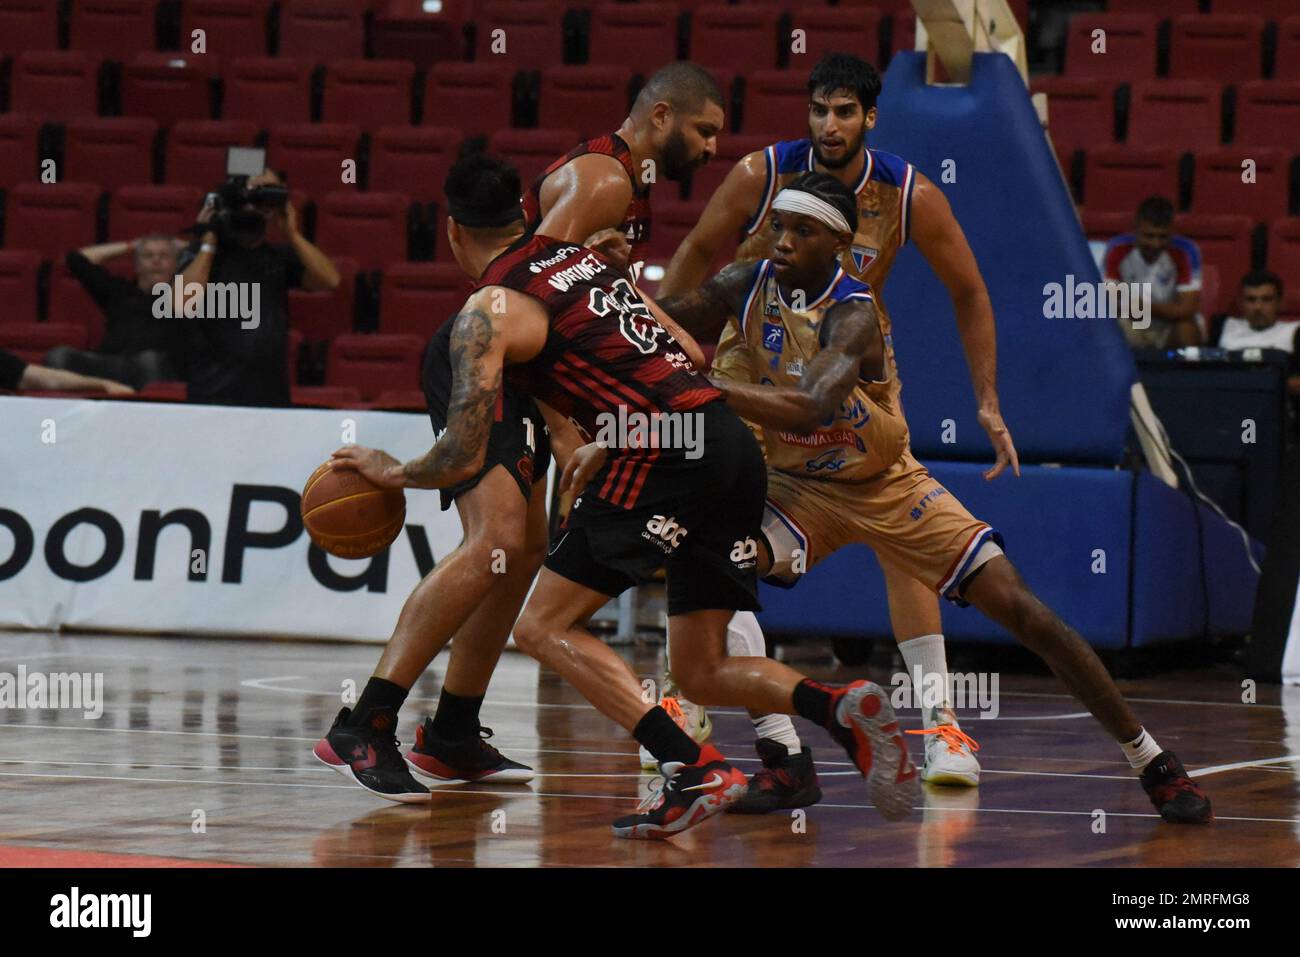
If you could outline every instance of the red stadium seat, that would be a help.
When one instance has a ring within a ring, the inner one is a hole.
[[[299,407],[352,409],[364,406],[360,394],[355,388],[342,386],[301,386],[293,385],[291,389],[291,401],[293,405]]]
[[[1282,148],[1294,153],[1300,152],[1300,82],[1260,81],[1238,85],[1234,142],[1245,147],[1264,145]]]
[[[916,15],[914,10],[909,6],[904,9],[895,12],[892,17],[891,55],[898,52],[914,50],[916,43]]]
[[[1276,219],[1269,225],[1267,263],[1269,269],[1283,278],[1284,286],[1282,309],[1286,312],[1293,313],[1300,311],[1300,217]]]
[[[691,200],[708,200],[737,162],[751,152],[763,149],[774,141],[771,137],[762,135],[729,135],[718,138],[718,153],[703,167],[693,171],[690,192]]]
[[[427,401],[421,389],[413,389],[397,390],[389,389],[376,395],[369,405],[372,409],[393,411],[422,412],[427,411]]]
[[[394,126],[378,129],[372,140],[368,188],[374,190],[388,190],[404,192],[417,202],[441,202],[443,185],[447,173],[456,159],[462,138],[460,130],[453,127],[424,127]]]
[[[53,52],[29,52],[19,54],[12,64],[10,106],[11,111],[39,116],[45,121],[65,120],[76,117],[96,115],[98,106],[98,75],[101,61],[99,55],[79,51]]]
[[[59,46],[58,29],[59,0],[5,0],[0,6],[0,56],[19,54],[29,50],[54,50]]]
[[[1075,16],[1070,20],[1066,48],[1065,73],[1072,77],[1096,77],[1117,80],[1141,80],[1154,77],[1156,72],[1157,38],[1157,18],[1149,14],[1096,14]],[[1104,31],[1105,52],[1094,53],[1094,33],[1098,30]]]
[[[364,57],[364,38],[363,5],[353,0],[282,0],[279,24],[279,55],[311,57],[320,62],[337,59]]]
[[[1265,19],[1278,21],[1296,14],[1296,5],[1294,0],[1249,0],[1248,4],[1251,13],[1259,16]],[[1238,5],[1233,4],[1228,0],[1215,0],[1213,6],[1216,12],[1229,12],[1228,7]]]
[[[427,339],[446,321],[453,317],[464,304],[473,284],[459,266],[449,263],[430,263],[394,263],[384,270],[380,289],[379,308],[379,331],[385,333],[401,333],[418,335]]]
[[[1277,33],[1274,75],[1274,80],[1300,81],[1300,16],[1293,16],[1279,22],[1277,26]]]
[[[1113,146],[1095,148],[1086,152],[1084,167],[1083,198],[1088,208],[1121,211],[1134,211],[1143,199],[1154,195],[1162,196],[1177,204],[1179,193],[1179,165],[1181,154],[1175,149],[1140,148]]]
[[[625,67],[605,66],[556,66],[541,70],[539,127],[553,127],[569,124],[577,128],[580,137],[587,138],[605,134],[619,128],[628,114],[631,71]]]
[[[677,30],[678,8],[674,3],[647,2],[626,4],[599,4],[592,8],[589,63],[622,66],[634,65],[644,73],[651,72],[649,68],[641,69],[640,64],[661,64],[677,60]]]
[[[268,166],[284,174],[285,180],[296,189],[303,190],[314,199],[330,192],[357,189],[354,169],[353,185],[342,182],[344,161],[357,159],[360,130],[355,125],[324,123],[294,123],[272,127],[269,138]]]
[[[277,123],[307,122],[311,120],[311,85],[312,63],[305,59],[257,57],[241,57],[233,60],[225,78],[225,93],[221,116],[228,120],[250,120],[264,127]]]
[[[1200,0],[1107,0],[1106,8],[1108,13],[1142,14],[1150,14],[1163,20],[1186,14],[1198,14]]]
[[[845,52],[854,54],[869,62],[875,63],[879,58],[881,13],[874,9],[852,9],[810,5],[793,7],[791,29],[803,31],[803,52],[793,52],[794,33],[783,36],[784,47],[790,51],[789,67],[805,74],[826,52]]]
[[[4,190],[19,182],[36,179],[39,174],[38,140],[40,121],[33,116],[14,113],[0,115],[0,190]]]
[[[376,58],[409,60],[419,69],[424,69],[439,61],[460,61],[465,59],[467,48],[463,29],[470,18],[471,3],[467,0],[443,0],[439,9],[425,11],[423,0],[389,0],[376,10],[372,26],[373,53]]]
[[[477,27],[475,61],[492,64],[508,74],[520,70],[540,70],[563,62],[564,44],[562,8],[540,0],[486,0],[476,6],[475,19]],[[494,34],[498,30],[503,30],[504,52],[493,52]]]
[[[181,185],[169,186],[126,186],[117,190],[110,198],[108,228],[109,235],[120,239],[133,238],[150,233],[177,235],[193,224],[201,206],[204,191],[198,187]]]
[[[407,259],[407,212],[410,202],[406,195],[386,192],[353,193],[337,192],[326,195],[317,205],[316,244],[330,256],[347,256],[355,259],[362,270],[376,270],[393,261]]]
[[[1115,104],[1116,82],[1095,78],[1076,78],[1056,76],[1037,77],[1030,86],[1033,93],[1046,93],[1048,105],[1048,128],[1052,141],[1059,148],[1071,149],[1084,148],[1113,143],[1115,135]]]
[[[655,202],[650,242],[644,252],[644,257],[648,263],[667,264],[681,243],[698,222],[706,204],[701,200]],[[728,259],[720,251],[716,265],[724,264]]]
[[[1175,142],[1180,148],[1192,150],[1218,147],[1220,143],[1222,88],[1216,83],[1187,80],[1157,80],[1136,83],[1132,85],[1127,141],[1132,146],[1164,146]]]
[[[1124,212],[1109,210],[1096,210],[1086,208],[1080,211],[1081,221],[1086,238],[1091,241],[1107,241],[1115,236],[1132,231],[1134,226],[1135,210]]]
[[[204,30],[206,51],[227,58],[242,56],[258,56],[269,53],[268,28],[268,13],[271,0],[186,0],[181,5],[181,50],[192,51],[193,30]]]
[[[185,402],[187,398],[187,385],[184,381],[166,380],[150,382],[138,390],[135,396],[137,400],[156,402]]]
[[[1289,174],[1289,156],[1280,149],[1256,148],[1244,151],[1238,147],[1196,152],[1190,211],[1200,213],[1243,214],[1258,220],[1267,220],[1287,215],[1288,210]],[[1249,159],[1255,162],[1255,182],[1243,182],[1243,162]]]
[[[512,117],[512,89],[510,72],[498,69],[491,63],[439,62],[429,70],[424,91],[423,123],[430,126],[457,127],[466,135],[485,135],[510,126]]]
[[[748,134],[760,134],[768,137],[770,141],[799,138],[808,135],[809,98],[807,72],[800,70],[768,70],[753,73],[746,78],[744,103],[742,113],[742,130]]]
[[[28,182],[15,185],[7,194],[5,241],[7,249],[34,249],[48,259],[62,259],[67,252],[93,243],[96,238],[95,212],[101,191],[97,184],[66,182],[50,184]]]
[[[291,327],[302,332],[307,342],[327,341],[337,336],[352,332],[358,264],[353,258],[333,255],[332,261],[340,276],[339,287],[329,292],[311,292],[297,289],[289,291],[289,318]]]
[[[697,8],[691,16],[690,41],[690,60],[706,67],[727,69],[740,73],[777,67],[778,40],[776,28],[781,11],[775,7],[707,5]]]
[[[1209,75],[1226,84],[1260,79],[1263,68],[1262,37],[1265,19],[1252,15],[1202,15],[1194,14],[1175,18],[1172,29],[1169,77],[1181,79],[1199,79]]]
[[[170,184],[182,184],[198,186],[207,190],[213,189],[226,179],[226,151],[231,146],[252,146],[257,135],[256,123],[236,121],[189,121],[176,123],[168,133],[165,155],[165,181]]]
[[[408,61],[358,60],[337,60],[328,66],[325,76],[322,119],[328,123],[351,123],[371,132],[381,126],[410,124],[412,120],[412,87],[414,68]]]
[[[0,251],[0,302],[4,302],[4,308],[0,310],[0,326],[12,322],[27,323],[36,321],[38,304],[37,291],[38,272],[41,265],[41,254],[31,250],[6,249]]]
[[[138,118],[86,118],[72,121],[66,126],[65,149],[65,175],[69,180],[99,183],[104,189],[112,191],[122,186],[153,183],[153,149],[158,127],[154,120]]]
[[[535,179],[551,162],[564,155],[581,141],[575,130],[567,129],[507,130],[494,133],[489,140],[489,149],[509,162],[518,170],[523,188],[527,191]]]
[[[1254,226],[1249,217],[1238,215],[1208,215],[1187,213],[1175,217],[1174,232],[1189,237],[1198,244],[1204,263],[1214,265],[1218,268],[1221,280],[1220,302],[1216,303],[1203,302],[1201,311],[1206,314],[1222,311],[1230,306],[1240,279],[1249,270],[1251,263],[1251,236]]]
[[[364,399],[369,399],[389,389],[400,388],[414,389],[420,387],[420,365],[426,341],[422,338],[412,335],[364,335],[350,334],[337,337],[330,343],[327,358],[326,385],[356,388]]]
[[[86,349],[90,341],[87,330],[84,326],[69,323],[33,322],[29,323],[0,323],[0,347],[17,355],[29,364],[42,364],[46,353],[56,346],[68,346],[79,349]]]
[[[219,71],[219,59],[210,54],[202,56],[176,53],[141,53],[124,65],[122,77],[122,108],[124,115],[149,117],[165,127],[182,120],[203,120],[211,118],[211,76]]]
[[[71,49],[98,52],[111,59],[122,60],[135,53],[154,50],[156,43],[156,26],[157,0],[72,0],[70,14],[69,45]]]

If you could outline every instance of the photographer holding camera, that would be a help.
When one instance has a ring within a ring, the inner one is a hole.
[[[336,288],[340,278],[330,259],[300,233],[297,215],[280,176],[268,169],[254,176],[239,175],[234,157],[227,168],[233,175],[214,193],[210,194],[198,219],[198,238],[181,257],[183,283],[198,283],[211,293],[209,283],[238,296],[238,302],[255,304],[251,319],[228,315],[187,320],[188,396],[190,402],[250,406],[286,406],[290,404],[288,361],[288,291],[293,288],[324,292]],[[266,239],[267,224],[277,225],[289,238],[289,245],[270,244]],[[187,315],[177,302],[176,315]],[[259,154],[256,168],[263,168]]]

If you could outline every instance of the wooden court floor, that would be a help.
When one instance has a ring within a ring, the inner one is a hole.
[[[0,633],[0,671],[102,672],[105,708],[98,721],[68,710],[0,709],[0,866],[203,864],[361,866],[1145,866],[1295,866],[1300,863],[1300,690],[1260,686],[1258,703],[1242,704],[1240,676],[1226,668],[1175,673],[1121,683],[1150,731],[1180,755],[1214,800],[1218,821],[1204,828],[1177,828],[1161,823],[1112,743],[1051,678],[1002,673],[1000,716],[965,724],[982,745],[983,781],[978,791],[927,787],[923,806],[904,822],[888,823],[867,803],[862,782],[824,732],[799,722],[819,761],[825,798],[800,821],[787,814],[758,818],[725,815],[665,844],[613,839],[608,821],[632,808],[654,778],[639,771],[635,744],[551,673],[514,651],[505,655],[483,711],[500,749],[540,772],[530,786],[442,786],[430,805],[400,806],[380,801],[316,762],[310,751],[339,709],[344,680],[362,685],[378,657],[377,647],[344,644]],[[744,713],[714,710],[714,742],[747,773],[758,767]],[[399,734],[405,744],[438,696],[441,658],[411,694]],[[800,665],[822,679],[843,680],[865,671],[837,671],[826,658],[819,667]],[[639,674],[654,676],[656,655],[645,648],[629,653]],[[883,669],[866,669],[875,681],[889,680]],[[920,727],[914,712],[904,714],[904,726]]]

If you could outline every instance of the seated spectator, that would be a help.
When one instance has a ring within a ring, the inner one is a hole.
[[[0,348],[0,390],[63,391],[101,391],[111,395],[131,394],[136,390],[119,382],[106,379],[86,376],[77,373],[26,363],[21,357]]]
[[[1189,238],[1172,234],[1173,205],[1162,197],[1150,197],[1139,204],[1134,232],[1113,237],[1107,244],[1103,261],[1103,280],[1110,282],[1149,284],[1151,292],[1151,315],[1149,325],[1143,329],[1134,328],[1132,320],[1122,319],[1120,323],[1131,348],[1173,348],[1201,344],[1202,338],[1198,315],[1201,291],[1201,256],[1196,243]]]
[[[209,205],[200,213],[199,222],[208,228],[181,256],[185,284],[220,285],[233,293],[241,308],[253,304],[251,316],[186,318],[187,336],[188,397],[191,402],[248,406],[287,406],[291,403],[288,364],[288,294],[291,287],[323,292],[336,288],[341,280],[330,259],[300,233],[296,209],[287,200],[281,210],[270,210],[250,202],[217,216]],[[284,185],[277,174],[270,170],[248,180],[247,189]],[[265,240],[268,222],[276,224],[289,238],[289,245],[272,245]]]
[[[51,349],[44,360],[49,367],[117,381],[139,388],[151,382],[178,378],[182,330],[175,322],[154,317],[154,283],[172,283],[177,267],[177,241],[165,235],[148,235],[129,242],[117,242],[87,247],[67,254],[67,267],[103,312],[106,322],[105,336],[98,349],[91,351],[62,346]],[[101,264],[108,259],[134,252],[135,280],[129,280],[113,274]]]
[[[1256,270],[1245,275],[1242,280],[1239,301],[1241,317],[1227,317],[1223,322],[1216,345],[1227,350],[1238,350],[1254,348],[1279,350],[1291,354],[1293,358],[1287,391],[1294,396],[1300,394],[1300,350],[1296,350],[1296,338],[1300,323],[1278,321],[1278,310],[1283,294],[1282,280],[1276,275],[1265,270]]]

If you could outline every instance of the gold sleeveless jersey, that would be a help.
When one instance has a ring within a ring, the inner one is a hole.
[[[907,444],[907,428],[894,395],[893,374],[887,369],[885,379],[876,383],[860,380],[838,410],[809,435],[766,428],[762,436],[768,467],[805,478],[855,482],[874,477],[899,459]],[[738,334],[755,376],[751,381],[781,387],[798,387],[807,368],[820,349],[819,335],[824,314],[835,304],[848,300],[874,301],[870,288],[838,267],[827,286],[798,311],[784,298],[769,259],[757,263],[739,317]]]
[[[843,254],[842,265],[850,276],[870,286],[876,295],[876,304],[895,394],[899,387],[889,314],[881,298],[884,285],[898,251],[909,237],[911,200],[916,178],[915,168],[897,155],[866,148],[862,174],[853,189],[858,201],[859,223],[851,245]],[[816,168],[812,142],[808,139],[776,143],[766,148],[767,182],[761,204],[748,224],[736,256],[738,260],[763,258],[770,254],[772,239],[770,227],[771,204],[779,190],[798,176]]]

